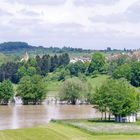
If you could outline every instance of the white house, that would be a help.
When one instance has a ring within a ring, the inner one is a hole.
[[[136,115],[135,114],[131,114],[131,115],[124,117],[120,117],[122,116],[115,117],[115,121],[118,122],[123,123],[128,122],[132,123],[130,122],[136,122]]]

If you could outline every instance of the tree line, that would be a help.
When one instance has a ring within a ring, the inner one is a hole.
[[[18,83],[17,92],[16,96],[20,96],[23,100],[23,104],[41,104],[46,97],[47,90],[46,89],[46,78],[50,80],[55,80],[62,81],[62,85],[60,89],[60,100],[65,101],[71,104],[76,104],[78,100],[84,103],[88,103],[93,104],[96,109],[100,111],[104,116],[106,120],[108,114],[109,114],[108,119],[112,114],[116,117],[120,116],[123,117],[128,115],[137,113],[139,107],[140,99],[139,92],[135,90],[135,87],[139,87],[140,67],[140,62],[133,59],[129,59],[123,55],[115,60],[108,61],[102,53],[97,52],[92,55],[91,62],[86,62],[86,63],[79,61],[75,63],[69,63],[70,61],[69,55],[65,53],[59,56],[55,55],[54,56],[44,55],[42,57],[38,56],[29,60],[28,62],[16,63],[10,62],[3,64],[0,68],[0,78],[1,82],[0,95],[1,103],[7,104],[10,99],[14,96],[13,91],[12,83]],[[109,79],[93,92],[92,86],[88,83],[86,78],[89,77],[94,78],[99,74],[105,74],[110,75]],[[12,88],[6,88],[10,86]]]
[[[48,55],[44,55],[41,57],[37,55],[36,58],[30,58],[28,62],[9,62],[0,66],[0,82],[4,81],[5,80],[9,80],[14,83],[18,83],[23,76],[32,76],[36,74],[40,75],[41,76],[45,76],[50,72],[51,72],[55,71],[58,67],[63,66],[65,66],[69,64],[70,59],[68,54],[66,53],[63,54],[58,56],[56,55],[52,56]]]

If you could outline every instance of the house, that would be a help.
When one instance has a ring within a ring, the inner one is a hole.
[[[118,122],[123,123],[127,122],[131,123],[132,122],[136,122],[136,115],[135,114],[131,114],[131,115],[124,117],[119,116],[115,117],[115,121]]]
[[[91,62],[91,58],[86,56],[82,56],[84,57],[74,57],[70,59],[70,63],[75,63],[79,61],[84,62],[82,63]]]

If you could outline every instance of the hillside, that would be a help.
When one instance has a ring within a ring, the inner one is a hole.
[[[85,50],[81,48],[77,48],[65,47],[61,48],[57,47],[47,47],[47,48],[43,46],[34,46],[27,44],[29,43],[23,42],[3,42],[5,43],[1,43],[0,46],[0,52],[4,53],[5,54],[15,54],[19,56],[19,55],[23,55],[26,51],[31,55],[35,55],[40,54],[42,55],[47,53],[48,54],[64,53],[66,52],[67,53],[73,54],[73,53],[77,56],[78,54],[82,54],[82,55],[86,53],[87,55],[87,53],[91,53],[93,51],[89,50]]]

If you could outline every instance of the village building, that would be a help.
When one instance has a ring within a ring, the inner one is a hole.
[[[29,56],[27,52],[26,52],[24,56],[21,58],[20,62],[27,62],[29,60]]]
[[[115,121],[121,123],[127,123],[125,122],[129,123],[136,122],[136,115],[135,114],[131,114],[131,115],[124,117],[120,117],[122,116],[115,117]]]
[[[79,61],[84,62],[82,63],[91,62],[91,58],[86,56],[82,56],[84,57],[73,57],[70,59],[70,63],[75,63]]]

